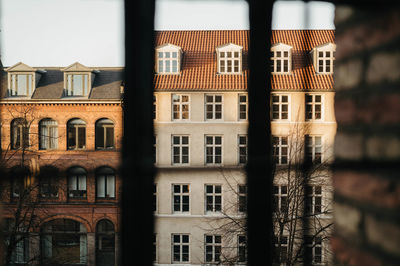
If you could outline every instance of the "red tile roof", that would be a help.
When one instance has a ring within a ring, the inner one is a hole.
[[[248,30],[215,30],[213,31],[160,31],[156,32],[155,40],[156,46],[162,45],[166,43],[170,43],[182,47],[183,55],[180,75],[156,74],[154,79],[155,91],[188,90],[200,91],[205,90],[246,90],[247,86],[248,68],[247,63],[249,32]],[[284,43],[293,47],[292,71],[291,74],[274,74],[271,81],[273,90],[333,90],[333,76],[330,74],[316,74],[314,70],[309,52],[316,46],[330,42],[334,44],[334,30],[272,30],[272,44],[279,43]],[[243,47],[243,72],[240,74],[218,74],[217,71],[216,47],[228,43],[233,43]]]

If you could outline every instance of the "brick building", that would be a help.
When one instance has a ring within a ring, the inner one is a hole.
[[[39,257],[42,264],[60,263],[94,265],[114,265],[116,244],[118,243],[119,217],[120,180],[117,171],[119,166],[122,132],[121,88],[122,82],[122,68],[89,68],[77,63],[64,68],[56,67],[32,67],[19,63],[4,70],[0,104],[1,116],[1,131],[2,165],[7,171],[8,180],[3,178],[3,186],[10,189],[3,191],[3,217],[10,228],[14,228],[14,222],[21,223],[32,222],[29,228],[21,229],[34,234],[28,240],[18,241],[12,259],[14,263],[36,262]],[[23,213],[30,213],[40,218],[35,219],[20,217],[16,219],[18,210]],[[19,179],[21,165],[25,166],[30,173]],[[23,206],[18,208],[19,200]],[[40,237],[34,233],[40,233]]]
[[[64,68],[32,67],[20,63],[5,69],[0,106],[2,156],[11,159],[5,163],[9,174],[9,190],[4,195],[5,217],[12,218],[25,183],[36,184],[38,224],[30,230],[31,237],[26,241],[21,241],[12,259],[17,262],[25,262],[39,254],[42,262],[94,265],[113,265],[118,252],[120,180],[118,176],[119,157],[122,135],[122,68],[92,68],[76,63]],[[248,99],[247,94],[248,65],[247,61],[249,31],[174,31],[156,32],[153,117],[155,130],[154,157],[158,171],[154,187],[154,213],[156,221],[154,239],[154,260],[157,265],[215,263],[225,258],[232,258],[239,264],[246,261],[244,232],[239,230],[230,235],[214,230],[215,224],[224,225],[229,217],[244,222],[245,215],[246,191],[244,166],[247,160]],[[289,187],[287,177],[289,165],[294,165],[303,154],[317,165],[330,162],[332,157],[331,148],[336,131],[336,123],[333,110],[333,65],[335,53],[334,30],[290,30],[284,31],[273,31],[271,55],[272,87],[272,130],[276,168],[274,192],[276,214],[284,211]],[[330,224],[330,172],[324,168],[307,185],[307,212],[324,226]],[[330,257],[327,240],[316,237],[310,238],[308,251],[315,263],[327,263]],[[275,243],[282,255],[287,253],[289,240],[285,230]],[[28,170],[29,174],[19,183],[17,177]],[[301,147],[301,153],[295,151],[294,147]],[[63,254],[71,254],[67,259]]]

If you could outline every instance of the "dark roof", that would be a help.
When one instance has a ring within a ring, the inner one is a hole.
[[[91,74],[95,76],[92,85],[92,89],[87,99],[92,100],[117,100],[121,99],[120,88],[123,76],[123,68],[95,68],[97,71]],[[63,97],[64,77],[63,73],[60,68],[50,67],[52,68],[40,67],[35,67],[35,69],[46,71],[40,75],[40,79],[32,96],[32,99],[41,100],[70,99],[70,97]],[[8,86],[7,81],[7,73],[3,71],[3,77],[1,86],[0,97],[5,98],[7,94],[7,90]],[[19,98],[9,98],[8,99],[19,99]]]

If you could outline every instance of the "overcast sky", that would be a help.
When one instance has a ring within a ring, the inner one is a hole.
[[[1,58],[4,66],[9,66],[21,61],[32,66],[66,66],[76,61],[88,66],[124,66],[123,27],[123,0],[1,0],[0,36]],[[233,1],[157,0],[155,24],[156,30],[178,30],[245,29],[249,28],[247,16],[248,8],[246,1]],[[310,2],[306,4],[300,1],[280,1],[275,4],[273,12],[273,29],[333,29],[334,8],[332,4],[324,2]],[[308,21],[304,19],[304,14],[308,14]]]

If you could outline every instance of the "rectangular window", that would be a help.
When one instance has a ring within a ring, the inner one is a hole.
[[[171,187],[173,187],[173,211],[174,213],[181,212],[179,213],[189,212],[190,200],[189,189],[189,185],[185,184],[175,184]]]
[[[53,120],[47,119],[45,119],[41,121],[39,125],[40,129],[40,149],[45,150],[57,149],[58,139],[58,129],[57,122]]]
[[[154,121],[157,117],[157,98],[154,94],[153,96],[153,119]]]
[[[321,95],[307,94],[305,96],[306,120],[320,120],[322,116],[321,117],[322,106]]]
[[[247,245],[246,236],[242,235],[239,235],[238,238],[238,262],[242,262],[242,263],[247,261]]]
[[[320,136],[314,136],[306,135],[305,139],[306,153],[306,160],[310,162],[312,162],[316,164],[321,164],[322,160],[322,137]]]
[[[331,74],[333,71],[334,60],[335,60],[334,56],[334,52],[327,51],[323,52],[322,51],[318,52],[318,58],[317,62],[318,64],[317,68],[319,73],[324,74]]]
[[[49,174],[44,174],[40,177],[39,181],[40,195],[43,198],[54,198],[58,197],[58,186],[56,180],[52,179],[54,178],[53,176],[49,176]]]
[[[288,137],[284,137],[272,136],[273,152],[273,159],[275,163],[276,164],[280,165],[284,165],[288,163]]]
[[[158,73],[163,74],[168,74],[179,73],[178,62],[178,52],[158,52]]]
[[[272,120],[287,120],[289,117],[289,104],[288,95],[281,95],[273,94],[272,97],[272,109],[271,107],[272,115]]]
[[[239,135],[238,137],[238,141],[239,159],[239,164],[246,164],[247,162],[247,156],[248,152],[247,143],[247,135]]]
[[[173,120],[188,120],[189,118],[189,95],[183,95],[173,94],[172,97]]]
[[[274,51],[276,52],[271,51],[271,72],[277,74],[285,74],[290,73],[290,69],[289,65],[290,63],[289,52],[287,51]]]
[[[287,203],[288,195],[288,187],[285,185],[277,186],[279,185],[274,185],[273,188],[273,192],[274,196],[273,201],[273,211],[277,213],[286,213],[288,209],[288,201]]]
[[[220,261],[221,249],[221,236],[219,235],[205,235],[205,260],[206,262],[215,263]]]
[[[244,213],[247,211],[247,186],[245,185],[238,185],[238,211]]]
[[[321,237],[315,236],[316,237],[310,236],[306,236],[305,239],[306,250],[306,254],[304,254],[308,257],[308,261],[314,264],[318,264],[322,263],[322,242]]]
[[[189,162],[189,136],[178,136],[174,135],[173,137],[172,135],[172,164],[188,164]]]
[[[86,96],[88,93],[89,79],[89,75],[87,74],[67,74],[67,84],[66,95],[69,96]]]
[[[222,136],[205,136],[206,164],[221,164],[222,162]]]
[[[74,175],[68,177],[68,196],[71,198],[85,198],[87,194],[86,189],[86,176],[82,175]]]
[[[156,212],[157,210],[157,184],[153,184],[153,203],[152,201],[153,207],[153,211]]]
[[[213,120],[222,119],[222,95],[206,95],[205,98],[205,119],[208,120]]]
[[[190,246],[189,239],[189,235],[187,234],[172,234],[172,253],[173,251],[172,261],[173,263],[180,262],[189,262],[189,244]]]
[[[220,212],[222,209],[222,194],[221,185],[206,185],[205,188],[206,208],[206,212]]]
[[[111,175],[100,175],[98,176],[97,177],[97,189],[96,194],[97,192],[97,198],[115,198],[115,176]]]
[[[220,52],[219,55],[219,73],[222,74],[239,74],[241,70],[240,64],[241,60],[241,53],[238,51],[228,51],[226,52]]]
[[[320,214],[322,211],[322,187],[320,186],[306,186],[306,190],[305,192],[307,196],[306,199],[305,210],[306,208],[306,214],[310,215],[315,214]]]
[[[247,114],[248,112],[247,95],[243,94],[239,94],[239,120],[246,120],[248,119]]]
[[[153,233],[153,248],[152,252],[153,256],[153,262],[156,262],[157,260],[157,234]]]
[[[10,78],[11,78],[11,82],[10,87],[9,96],[29,96],[32,94],[33,82],[33,75],[29,74],[12,74]]]
[[[274,240],[273,243],[275,248],[274,251],[274,255],[273,257],[276,263],[276,264],[280,265],[281,263],[285,263],[287,259],[288,243],[288,237],[286,236],[281,236],[280,240],[279,241],[278,237],[274,236]]]

